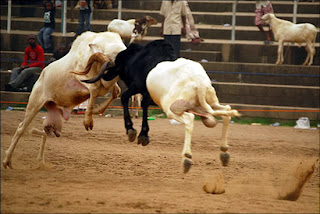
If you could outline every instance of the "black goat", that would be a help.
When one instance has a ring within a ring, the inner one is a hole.
[[[130,142],[134,141],[136,137],[137,131],[133,128],[133,124],[129,114],[128,103],[131,96],[141,92],[143,98],[141,104],[143,111],[143,117],[142,128],[138,138],[138,144],[145,146],[149,143],[149,139],[148,134],[149,130],[148,121],[148,107],[152,101],[146,87],[146,79],[149,72],[159,63],[163,61],[173,61],[177,59],[171,44],[163,40],[156,40],[149,43],[144,47],[137,44],[130,44],[127,49],[119,53],[116,58],[114,67],[107,68],[108,72],[106,74],[104,69],[97,77],[90,80],[85,80],[83,82],[92,83],[102,78],[108,82],[118,76],[122,79],[128,88],[121,96],[121,100],[124,110],[124,116],[126,132]]]

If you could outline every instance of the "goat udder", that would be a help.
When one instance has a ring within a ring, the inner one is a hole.
[[[58,137],[61,135],[62,125],[62,117],[60,109],[58,109],[54,102],[48,102],[45,106],[48,112],[47,111],[47,115],[44,121],[43,122],[44,131],[49,135],[51,135],[53,134]]]

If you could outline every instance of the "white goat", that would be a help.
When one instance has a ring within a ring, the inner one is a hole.
[[[294,24],[290,21],[284,20],[278,18],[273,14],[269,13],[262,16],[261,20],[269,24],[273,32],[275,40],[279,42],[278,51],[278,56],[276,64],[282,64],[284,60],[283,54],[283,50],[284,42],[295,42],[299,44],[306,43],[305,48],[308,54],[305,61],[302,65],[311,65],[313,62],[313,58],[315,54],[315,43],[317,32],[317,30],[315,26],[309,23],[298,24]]]
[[[107,28],[108,32],[114,32],[118,33],[121,37],[123,39],[130,39],[130,40],[129,44],[133,42],[135,39],[140,40],[142,40],[145,35],[146,35],[148,27],[152,25],[157,24],[157,20],[150,16],[146,16],[140,19],[130,19],[126,21],[125,20],[115,19],[110,22]]]
[[[109,61],[113,62],[117,54],[126,48],[118,34],[110,32],[97,33],[87,32],[77,38],[73,44],[68,54],[62,58],[52,63],[45,68],[36,82],[30,95],[24,119],[19,125],[12,139],[10,146],[5,152],[3,163],[4,168],[12,168],[11,158],[16,145],[30,123],[43,106],[47,109],[48,113],[43,125],[45,130],[41,131],[34,129],[33,133],[41,134],[43,138],[38,158],[41,165],[44,165],[44,157],[43,152],[46,140],[46,135],[59,137],[62,126],[62,118],[68,120],[71,114],[73,108],[89,98],[89,105],[86,112],[84,123],[86,129],[93,127],[92,112],[103,112],[107,107],[120,93],[120,87],[116,84],[117,78],[110,81],[101,80],[93,84],[85,84],[79,80],[91,78],[97,75],[101,69],[105,70]],[[98,96],[104,95],[112,90],[112,95],[101,104],[93,107],[94,99]],[[99,53],[93,54],[98,51]],[[88,67],[86,66],[88,61]]]
[[[201,117],[204,124],[208,127],[213,127],[217,124],[215,116],[222,116],[223,120],[223,128],[220,148],[223,152],[220,157],[223,165],[227,165],[229,160],[227,136],[228,127],[232,116],[241,116],[236,110],[231,110],[230,105],[220,105],[214,88],[212,87],[211,82],[205,70],[199,63],[182,58],[180,58],[175,61],[168,61],[159,63],[156,67],[149,72],[146,81],[148,91],[153,101],[163,109],[168,118],[177,120],[179,122],[185,125],[185,137],[184,146],[182,154],[182,159],[184,167],[184,172],[188,172],[192,164],[191,157],[192,159],[191,146],[191,136],[193,129],[194,114]]]

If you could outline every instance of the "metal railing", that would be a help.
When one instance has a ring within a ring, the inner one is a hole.
[[[61,25],[61,31],[65,37],[67,30],[66,24],[67,20],[67,0],[62,0],[62,1],[61,20],[62,24]],[[233,2],[232,11],[232,22],[231,41],[234,42],[235,40],[235,36],[236,32],[235,28],[236,24],[236,17],[238,0],[234,0]],[[12,4],[12,0],[8,0],[8,4],[7,23],[7,32],[10,33],[11,31],[11,20]],[[298,0],[293,0],[294,5],[293,8],[293,18],[292,22],[295,23],[297,22],[297,20]],[[118,19],[121,19],[122,15],[122,0],[118,0]],[[93,10],[93,1],[89,1],[91,2],[91,7]],[[92,18],[92,12],[91,14],[91,20]]]

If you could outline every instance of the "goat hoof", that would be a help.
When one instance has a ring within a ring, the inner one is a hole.
[[[131,142],[135,141],[137,133],[138,132],[134,129],[129,129],[128,132],[128,138],[129,142]]]
[[[220,149],[221,151],[226,152],[228,151],[228,146],[221,146]],[[223,154],[222,152],[221,156]]]
[[[10,169],[13,169],[11,162],[12,161],[6,162],[8,161],[3,161],[3,165],[6,170],[8,166]]]
[[[184,169],[184,173],[190,172],[189,171],[192,165],[192,160],[191,160],[187,158],[185,160],[184,158],[183,165]]]
[[[188,153],[184,154],[185,157],[191,159],[192,159],[192,155],[190,154],[186,154]]]
[[[230,158],[230,154],[227,152],[222,153],[220,155],[220,159],[222,163],[223,166],[228,166],[228,165]]]
[[[145,146],[149,144],[149,137],[147,136],[139,136],[138,139],[138,144],[142,144],[142,146]]]
[[[84,123],[85,128],[88,132],[90,128],[91,131],[93,128],[93,124],[92,123],[88,124],[86,124]]]

